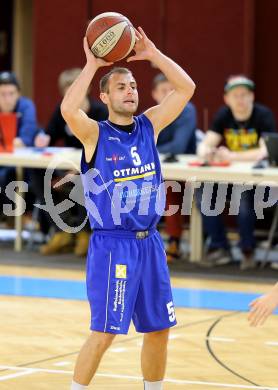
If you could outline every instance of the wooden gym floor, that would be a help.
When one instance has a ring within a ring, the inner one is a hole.
[[[247,304],[255,294],[269,290],[270,284],[262,284],[200,279],[185,277],[172,277],[178,324],[171,332],[167,372],[164,386],[165,390],[183,389],[187,390],[238,389],[278,389],[278,317],[271,316],[263,328],[249,328],[246,312]],[[68,390],[76,357],[80,347],[88,334],[89,308],[83,293],[84,272],[79,269],[37,267],[33,265],[14,265],[0,265],[0,305],[1,321],[0,344],[0,390],[48,390],[53,389]],[[106,390],[111,389],[138,390],[143,388],[140,370],[140,349],[143,337],[131,328],[128,336],[119,336],[105,356],[90,388]],[[49,291],[49,295],[45,294],[44,288]]]

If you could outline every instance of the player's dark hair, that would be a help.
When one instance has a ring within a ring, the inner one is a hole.
[[[129,69],[122,67],[114,67],[106,74],[100,79],[100,92],[105,92],[105,93],[109,92],[109,81],[110,77],[114,74],[132,74],[132,73]]]
[[[154,77],[152,85],[153,89],[155,89],[159,84],[164,82],[168,82],[168,80],[164,74],[162,73],[157,74],[155,77]]]

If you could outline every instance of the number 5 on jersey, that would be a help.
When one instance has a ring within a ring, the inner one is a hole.
[[[137,152],[137,147],[135,146],[131,148],[131,157],[132,155],[134,165],[137,166],[141,165],[141,160],[139,154]]]

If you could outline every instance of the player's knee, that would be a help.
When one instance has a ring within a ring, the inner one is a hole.
[[[91,334],[89,339],[92,346],[94,348],[98,350],[104,351],[108,348],[109,348],[112,343],[113,339],[115,338],[115,334],[113,334],[98,332],[93,331]]]
[[[150,342],[159,344],[163,345],[168,342],[169,333],[169,329],[163,329],[163,330],[151,332],[145,334],[145,341],[150,341]]]

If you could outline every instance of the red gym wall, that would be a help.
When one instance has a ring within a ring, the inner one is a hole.
[[[34,96],[41,124],[45,125],[59,97],[56,78],[63,69],[84,65],[82,39],[88,22],[93,16],[106,11],[117,11],[129,17],[135,26],[141,25],[157,46],[187,70],[197,84],[197,89],[193,99],[198,109],[200,128],[206,128],[213,114],[222,103],[223,84],[228,75],[238,73],[245,73],[254,79],[257,85],[257,100],[270,106],[274,110],[278,121],[278,94],[277,81],[278,55],[276,46],[278,35],[276,17],[278,13],[278,2],[274,0],[263,1],[259,0],[235,0],[230,4],[223,0],[144,0],[140,2],[121,0],[114,1],[88,0],[69,1],[65,0],[50,0],[46,1],[34,1]],[[154,103],[150,96],[151,81],[156,72],[147,62],[127,64],[133,71],[139,85],[140,99],[140,111]],[[98,93],[97,79],[93,84],[93,93],[96,97]]]

